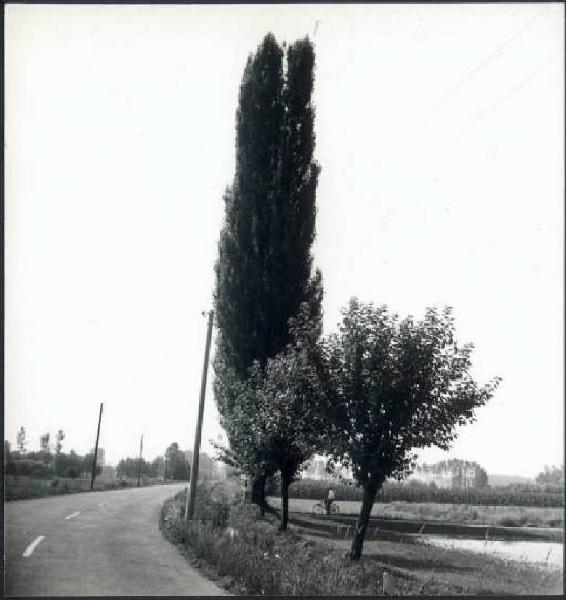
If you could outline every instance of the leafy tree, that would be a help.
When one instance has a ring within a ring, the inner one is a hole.
[[[284,50],[277,43],[272,34],[267,34],[254,56],[249,57],[243,76],[236,119],[236,171],[233,185],[225,193],[225,221],[220,235],[218,260],[216,266],[215,308],[218,330],[215,363],[215,398],[227,433],[233,459],[242,463],[254,478],[252,499],[262,506],[264,502],[265,478],[273,473],[273,467],[261,459],[260,451],[256,465],[249,461],[256,451],[245,444],[261,444],[261,440],[235,438],[241,429],[227,425],[240,398],[233,391],[247,379],[256,360],[262,370],[269,359],[284,351],[290,340],[288,323],[316,287],[311,280],[312,260],[310,249],[315,236],[315,196],[319,169],[313,158],[314,144],[314,110],[311,103],[313,81],[314,53],[311,43],[306,39],[291,45],[287,53],[287,73],[283,73]],[[245,456],[237,459],[236,454],[244,452]],[[319,272],[314,279],[321,281]]]
[[[33,477],[45,479],[52,478],[54,474],[54,472],[52,468],[46,464],[44,460],[40,460],[35,457],[31,457],[30,453],[24,457],[16,459],[7,464],[6,469],[6,474],[15,475],[27,475]],[[36,456],[40,453],[34,453]]]
[[[454,321],[449,307],[440,312],[433,308],[427,309],[423,321],[415,322],[410,316],[400,322],[397,315],[390,315],[385,306],[376,307],[352,299],[343,314],[343,321],[338,334],[331,335],[327,345],[329,369],[333,390],[326,413],[329,418],[327,443],[329,453],[333,458],[351,466],[356,482],[363,487],[363,501],[350,553],[352,559],[360,559],[371,510],[377,493],[388,476],[402,478],[415,466],[415,449],[432,446],[447,450],[455,436],[455,427],[475,420],[474,411],[491,398],[499,382],[499,377],[480,388],[470,376],[472,344],[459,346],[454,339]]]
[[[564,464],[560,467],[556,466],[550,466],[546,465],[543,471],[536,476],[535,480],[538,485],[547,485],[564,486]]]
[[[289,487],[305,461],[318,449],[325,422],[321,417],[321,406],[320,398],[322,391],[321,379],[324,375],[324,362],[319,354],[317,342],[320,335],[321,325],[320,314],[317,319],[311,318],[308,304],[304,302],[298,318],[291,320],[292,341],[285,351],[268,360],[264,370],[257,361],[251,369],[248,379],[244,382],[236,382],[233,392],[238,395],[238,402],[227,425],[229,436],[242,445],[220,454],[225,461],[245,472],[255,474],[257,470],[265,472],[281,472],[280,483],[282,506],[280,530],[286,530],[288,522],[288,499]],[[263,513],[266,506],[260,505]]]
[[[68,454],[61,452],[57,454],[54,468],[56,475],[61,477],[76,478],[80,477],[85,470],[85,458],[77,454],[75,451],[71,450]]]
[[[45,463],[49,463],[51,460],[51,455],[50,434],[45,432],[40,438],[40,454],[41,458]]]
[[[27,442],[26,437],[26,432],[24,427],[22,426],[19,431],[17,435],[17,444],[18,452],[23,455],[26,453],[26,446]]]
[[[61,470],[58,463],[61,461],[63,455],[62,450],[63,441],[65,437],[64,433],[62,429],[58,430],[56,438],[55,453],[54,468],[57,475]]]
[[[474,487],[479,489],[482,488],[486,488],[488,485],[488,476],[486,471],[481,466],[476,472]]]
[[[50,449],[50,434],[48,433],[44,433],[40,438],[40,451],[44,453],[49,453]]]
[[[63,429],[59,429],[57,433],[56,442],[56,454],[61,454],[62,450],[63,440],[65,439],[65,435]]]
[[[190,479],[190,467],[186,460],[184,452],[179,447],[179,443],[175,442],[166,449],[167,459],[167,473],[170,478],[174,480],[181,480],[185,481]]]
[[[429,473],[438,474],[449,472],[452,476],[452,487],[462,487],[485,488],[488,483],[488,477],[486,472],[477,462],[469,461],[454,458],[452,459],[444,460],[432,465],[423,464],[416,469],[417,474],[425,475]],[[469,474],[473,474],[473,480],[470,487]]]
[[[120,460],[116,468],[117,476],[124,477],[137,478],[139,473],[145,477],[153,477],[154,470],[151,463],[142,458],[140,462],[140,458],[126,458]]]

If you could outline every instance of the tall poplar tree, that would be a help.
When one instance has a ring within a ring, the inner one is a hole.
[[[321,273],[312,274],[311,246],[315,236],[315,199],[319,168],[313,158],[315,143],[314,128],[314,111],[311,100],[314,72],[314,50],[307,38],[292,44],[286,52],[269,32],[253,55],[248,58],[240,90],[236,122],[236,170],[233,184],[225,192],[225,221],[220,235],[218,259],[216,265],[215,313],[218,330],[215,363],[215,397],[222,421],[227,424],[238,399],[235,383],[246,381],[255,360],[263,369],[268,360],[284,350],[290,340],[289,319],[298,314],[301,303],[317,301],[320,312]],[[254,473],[253,500],[260,504],[264,503],[264,478],[277,468],[264,462]],[[242,448],[242,440],[229,439],[237,434],[227,426],[230,447]],[[286,58],[287,69],[282,68]]]

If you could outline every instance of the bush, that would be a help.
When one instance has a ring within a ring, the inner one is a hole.
[[[54,473],[53,469],[40,460],[28,459],[21,459],[19,460],[11,461],[6,466],[6,474],[11,475],[25,475],[37,478],[46,479],[53,477]]]
[[[79,477],[80,475],[80,470],[74,467],[69,467],[64,476],[69,478],[73,478],[74,479]]]

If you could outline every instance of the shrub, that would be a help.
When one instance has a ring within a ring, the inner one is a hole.
[[[74,467],[69,467],[65,474],[66,477],[71,478],[78,478],[80,475],[80,470]]]

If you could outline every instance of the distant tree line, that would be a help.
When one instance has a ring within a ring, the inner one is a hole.
[[[422,464],[415,469],[416,476],[429,474],[436,475],[447,473],[451,474],[451,485],[454,487],[462,487],[485,488],[488,484],[488,476],[486,471],[477,462],[464,460],[453,458],[436,463],[432,465]],[[473,481],[468,477],[473,474]]]
[[[47,478],[58,477],[73,478],[90,477],[94,458],[93,452],[81,455],[72,450],[67,453],[63,452],[63,443],[65,435],[62,429],[57,432],[55,446],[50,445],[50,433],[43,434],[40,438],[40,451],[27,451],[27,436],[25,428],[21,427],[17,435],[16,450],[12,450],[9,441],[5,440],[3,461],[5,475],[26,475],[34,477]],[[116,468],[116,472],[119,477],[137,478],[141,465],[141,476],[151,478],[160,478],[187,481],[190,477],[190,466],[186,461],[184,452],[179,448],[179,443],[173,442],[166,450],[164,456],[158,456],[150,462],[142,458],[140,463],[139,458],[125,458],[120,460]],[[96,469],[96,475],[102,474],[102,468],[99,464]]]
[[[174,441],[166,450],[164,456],[158,456],[150,462],[142,458],[140,463],[140,458],[125,458],[120,460],[116,468],[117,476],[122,477],[134,478],[138,477],[139,472],[142,477],[153,478],[161,478],[169,480],[177,480],[186,481],[190,479],[190,466],[186,461],[184,452],[179,448],[179,444]]]
[[[4,440],[4,465],[5,473],[9,475],[26,475],[43,478],[60,477],[77,478],[82,477],[91,472],[94,457],[92,453],[81,455],[72,450],[67,453],[63,452],[63,443],[65,435],[62,429],[57,432],[54,447],[50,443],[50,433],[43,434],[40,438],[40,451],[27,451],[27,434],[23,425],[18,432],[16,442],[16,450],[12,450],[9,442]],[[98,465],[97,474],[101,473],[102,469]]]
[[[564,465],[559,466],[549,466],[547,465],[542,472],[537,475],[535,480],[538,485],[545,486],[558,486],[563,487],[565,482],[564,471]]]

